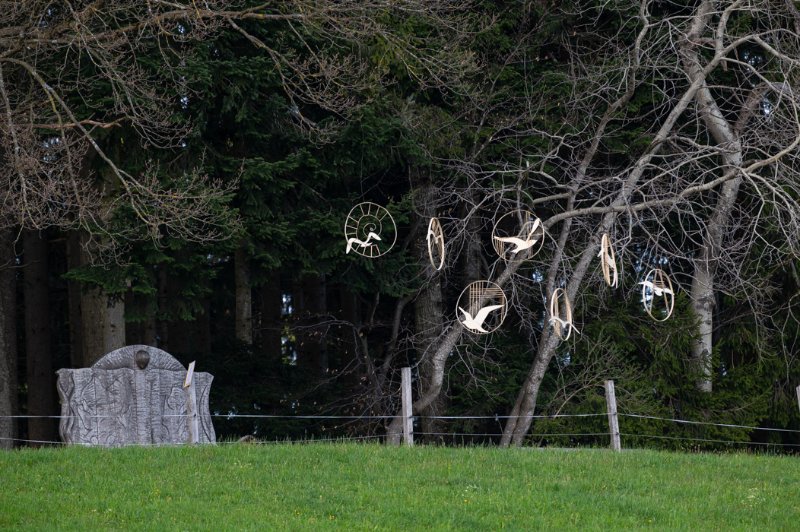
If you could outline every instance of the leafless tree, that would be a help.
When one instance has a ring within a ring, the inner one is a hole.
[[[791,2],[747,1],[702,1],[687,9],[663,2],[612,2],[571,15],[583,21],[620,17],[622,27],[617,33],[583,28],[563,40],[562,47],[569,55],[567,71],[562,80],[564,99],[556,103],[529,99],[525,112],[489,120],[494,132],[484,142],[505,147],[506,162],[451,161],[471,182],[462,200],[473,207],[467,217],[493,209],[523,208],[548,214],[544,222],[550,242],[547,250],[532,260],[490,263],[482,271],[513,295],[533,288],[543,304],[561,286],[574,306],[580,309],[582,294],[604,289],[597,256],[601,235],[610,234],[620,268],[641,276],[630,265],[648,261],[673,273],[677,286],[687,290],[698,322],[697,341],[692,354],[700,390],[711,391],[711,340],[714,300],[722,292],[747,300],[757,312],[764,300],[748,262],[772,263],[797,254],[800,213],[797,172],[800,137],[800,102],[796,91],[800,46],[797,11]],[[501,445],[520,445],[529,431],[541,381],[562,341],[547,324],[537,333],[532,314],[520,299],[512,296],[535,341],[535,355],[504,430]],[[433,374],[421,390],[413,411],[422,412],[440,395],[449,357],[466,338],[459,324],[451,320],[429,353]],[[556,106],[562,106],[564,126],[556,129],[538,119]],[[627,154],[614,147],[625,130],[641,130],[641,138],[630,140]],[[389,428],[390,440],[395,439],[400,422],[395,418]],[[507,174],[509,186],[499,192],[495,183]],[[522,199],[515,205],[500,200],[516,194]],[[531,282],[531,269],[541,272],[541,282]],[[491,190],[481,184],[491,176],[495,185]],[[528,82],[532,88],[540,81],[531,77]]]
[[[177,27],[182,19],[188,28],[187,9],[165,3],[101,2],[76,2],[59,4],[34,2],[3,2],[0,44],[0,97],[3,113],[1,133],[4,163],[0,177],[4,192],[2,225],[38,229],[54,226],[102,232],[116,207],[123,201],[155,236],[159,227],[168,227],[184,237],[194,233],[209,238],[221,237],[215,216],[207,207],[227,192],[225,188],[198,175],[188,175],[180,187],[165,188],[152,173],[133,175],[124,170],[107,147],[97,141],[99,131],[130,127],[145,146],[156,148],[176,147],[187,131],[173,120],[178,97],[189,89],[179,73],[179,54],[174,42],[214,30],[205,17],[195,14],[198,24],[183,34]],[[101,159],[112,177],[98,187],[90,168],[93,159]],[[159,54],[164,67],[155,73],[143,67],[142,58],[148,54]]]
[[[456,78],[470,67],[468,56],[459,61],[449,51],[414,44],[391,27],[391,21],[414,16],[443,34],[449,32],[453,12],[465,13],[463,2],[339,2],[327,1],[253,2],[222,0],[188,1],[87,0],[59,3],[35,0],[24,2],[2,2],[0,17],[0,137],[5,163],[0,174],[3,226],[104,228],[115,207],[125,204],[155,237],[165,229],[184,239],[216,239],[230,237],[230,220],[215,207],[233,187],[191,172],[167,186],[150,171],[134,176],[121,165],[112,148],[95,140],[101,131],[124,128],[135,131],[134,140],[149,150],[181,147],[190,126],[174,119],[181,99],[190,100],[194,96],[184,66],[192,44],[208,39],[224,28],[240,32],[273,59],[300,126],[313,128],[314,124],[302,114],[302,106],[309,103],[345,117],[362,103],[382,77],[370,59],[357,48],[382,45],[388,60],[399,61],[423,83],[447,83],[456,88]],[[280,23],[294,33],[305,53],[273,47],[247,29],[252,24]],[[98,158],[109,172],[102,187],[96,187],[88,161]],[[449,39],[449,45],[456,49],[457,39]]]

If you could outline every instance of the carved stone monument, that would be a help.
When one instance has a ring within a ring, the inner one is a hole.
[[[132,345],[110,352],[88,369],[59,369],[57,385],[62,407],[59,433],[65,443],[105,446],[119,446],[133,444],[177,444],[190,442],[207,443],[216,442],[208,404],[210,388],[213,376],[207,373],[195,372],[191,375],[191,385],[184,387],[188,371],[176,359],[161,349],[143,345]],[[198,435],[192,439],[193,423]]]

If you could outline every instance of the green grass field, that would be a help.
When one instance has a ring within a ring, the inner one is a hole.
[[[216,446],[112,449],[70,448],[0,452],[0,529],[116,529],[250,530],[335,528],[364,530],[589,528],[794,529],[800,528],[800,457],[735,454],[685,454],[650,451],[561,450],[421,447],[409,448],[346,444],[265,445],[232,444]]]

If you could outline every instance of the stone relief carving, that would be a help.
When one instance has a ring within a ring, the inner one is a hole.
[[[187,370],[172,356],[160,349],[142,345],[133,345],[124,347],[109,353],[95,363],[91,368],[58,370],[57,386],[62,406],[60,426],[60,434],[64,443],[105,446],[118,446],[134,444],[179,444],[189,442],[189,426],[187,412],[188,389],[183,388]],[[196,409],[199,420],[199,443],[215,443],[215,434],[209,410],[209,395],[213,376],[203,372],[194,372],[192,380],[196,395]]]

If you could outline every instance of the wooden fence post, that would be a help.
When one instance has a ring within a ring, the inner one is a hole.
[[[614,380],[607,380],[605,383],[605,391],[607,406],[609,429],[611,440],[611,449],[614,451],[621,451],[621,447],[616,400],[615,395]]]
[[[401,393],[402,403],[403,431],[404,441],[407,446],[414,446],[413,435],[413,420],[412,401],[411,378],[411,367],[405,367],[401,369]]]
[[[193,380],[193,375],[195,364],[195,360],[189,364],[183,388],[187,390],[186,402],[187,400],[187,417],[189,437],[189,443],[194,444],[199,443],[199,421],[197,409],[196,395],[195,386]]]

